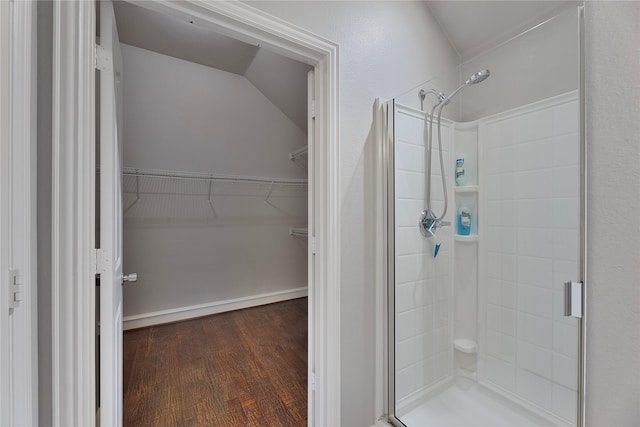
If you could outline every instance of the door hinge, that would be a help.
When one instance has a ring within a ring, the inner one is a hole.
[[[316,389],[316,379],[315,372],[311,372],[309,378],[309,385],[312,391],[315,391]]]
[[[570,281],[564,283],[565,299],[564,316],[571,317],[582,318],[583,314],[583,282],[578,282]]]
[[[311,236],[309,241],[310,245],[310,249],[312,254],[316,254],[317,246],[317,240],[315,236]]]
[[[19,307],[21,302],[23,298],[22,285],[22,280],[19,269],[11,269],[10,272],[9,295],[9,308],[14,308]]]
[[[103,71],[108,71],[111,67],[111,56],[108,51],[99,45],[95,44],[95,58],[94,65],[96,69]]]
[[[310,103],[310,111],[309,113],[312,119],[315,119],[316,117],[316,105],[315,100],[312,100]]]
[[[94,271],[96,275],[106,272],[107,266],[107,262],[104,249],[93,249]]]

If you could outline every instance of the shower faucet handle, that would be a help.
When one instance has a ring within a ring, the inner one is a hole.
[[[418,226],[421,233],[424,237],[432,237],[433,235],[432,228],[436,225],[435,222],[436,219],[432,212],[428,209],[421,212],[420,218],[418,222]]]
[[[448,226],[452,225],[450,221],[444,221],[438,220],[433,212],[429,209],[422,211],[418,224],[421,234],[425,237],[434,237],[434,231],[439,227]]]

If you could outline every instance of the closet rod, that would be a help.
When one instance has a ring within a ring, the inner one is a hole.
[[[172,171],[149,170],[130,168],[123,168],[122,174],[126,176],[146,177],[157,178],[166,178],[192,180],[211,181],[220,181],[246,183],[258,183],[284,185],[308,185],[308,179],[277,178],[269,177],[260,177],[216,174],[200,174]]]

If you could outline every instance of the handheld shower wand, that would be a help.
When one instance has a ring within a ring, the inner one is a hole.
[[[448,200],[446,180],[444,169],[441,129],[441,117],[443,108],[461,91],[466,87],[483,81],[490,76],[490,71],[486,68],[473,74],[460,86],[449,95],[445,97],[443,93],[434,89],[429,92],[422,90],[418,93],[421,100],[421,106],[427,93],[431,93],[437,96],[438,102],[432,107],[430,115],[428,116],[429,122],[428,132],[425,125],[426,134],[425,155],[426,166],[425,169],[425,200],[427,207],[422,213],[419,222],[419,228],[423,236],[428,237],[433,237],[436,241],[434,252],[434,258],[437,257],[441,244],[435,233],[438,227],[450,225],[450,222],[443,221],[448,209]],[[437,128],[440,168],[442,176],[444,206],[442,214],[438,216],[434,212],[431,206],[431,159],[434,113],[437,108]]]

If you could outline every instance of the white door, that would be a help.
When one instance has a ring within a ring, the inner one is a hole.
[[[98,62],[100,86],[99,122],[100,166],[100,217],[99,221],[100,233],[100,249],[99,254],[100,278],[100,391],[99,401],[100,426],[105,427],[122,425],[122,231],[122,202],[121,179],[122,152],[121,129],[121,92],[119,85],[122,64],[119,47],[119,43],[112,1],[100,1],[100,39],[98,51]]]

